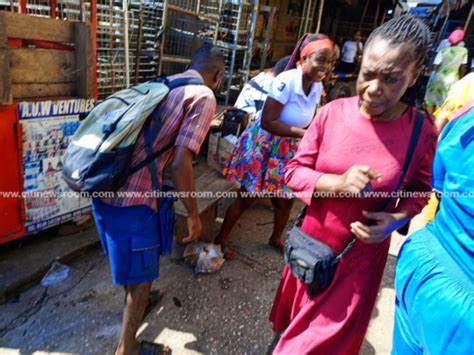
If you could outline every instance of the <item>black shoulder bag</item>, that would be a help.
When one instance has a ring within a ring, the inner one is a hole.
[[[248,113],[244,110],[233,108],[235,109],[227,110],[224,114],[223,121],[221,127],[221,136],[224,137],[228,135],[233,135],[239,137],[240,135],[246,127],[248,122]]]
[[[350,241],[339,255],[335,255],[334,251],[326,244],[308,235],[296,225],[288,232],[284,247],[284,255],[285,261],[294,276],[301,281],[308,285],[308,294],[311,299],[317,293],[326,289],[330,285],[338,263],[342,258],[352,247],[357,239],[355,238]],[[418,141],[421,132],[423,121],[423,114],[417,113],[401,175],[395,191],[398,191],[402,184]],[[384,204],[380,211],[385,210],[392,200],[390,197]]]

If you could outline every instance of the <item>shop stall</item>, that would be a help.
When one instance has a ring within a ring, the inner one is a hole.
[[[78,21],[65,21],[8,11],[0,11],[0,67],[1,72],[0,93],[0,165],[2,170],[0,180],[0,244],[70,220],[90,211],[90,201],[70,191],[61,178],[62,156],[69,141],[80,121],[95,106],[95,67],[93,31],[90,23]]]

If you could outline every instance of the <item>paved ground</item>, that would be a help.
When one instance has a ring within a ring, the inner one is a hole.
[[[181,262],[163,258],[161,265],[162,278],[153,287],[165,287],[166,293],[161,304],[152,311],[140,329],[140,337],[149,340],[164,341],[172,347],[174,354],[265,354],[272,340],[272,333],[267,318],[283,265],[282,257],[264,244],[271,231],[272,214],[267,204],[257,204],[243,216],[233,234],[232,241],[238,252],[238,259],[224,264],[223,268],[218,274],[195,277],[190,267]],[[45,288],[38,284],[8,300],[6,304],[0,306],[0,354],[112,354],[119,332],[122,312],[123,294],[121,289],[111,285],[107,262],[97,247],[70,264],[70,276],[62,283]],[[386,354],[390,353],[394,291],[392,286],[395,256],[390,255],[382,287],[370,327],[361,354]],[[395,242],[391,252],[396,254],[399,243]]]

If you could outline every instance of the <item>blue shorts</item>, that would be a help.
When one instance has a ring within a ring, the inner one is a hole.
[[[145,205],[125,207],[118,207],[107,204],[98,199],[93,199],[92,208],[98,232],[104,251],[108,255],[113,284],[119,285],[136,284],[155,280],[159,277],[160,245],[160,239],[159,215],[151,208]]]
[[[431,232],[429,226],[412,235],[405,243],[400,252],[396,268],[395,280],[396,302],[392,354],[474,354],[474,286],[471,279],[460,268],[442,246],[438,240]]]

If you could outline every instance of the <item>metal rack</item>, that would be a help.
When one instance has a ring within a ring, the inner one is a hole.
[[[223,103],[228,104],[238,92],[247,80],[250,66],[252,43],[255,30],[258,0],[247,1],[225,0],[193,0],[189,1],[179,0],[169,0],[164,3],[163,20],[164,34],[161,38],[161,50],[159,72],[165,75],[173,74],[184,70],[189,63],[193,52],[205,43],[210,43],[223,49],[227,53],[225,80],[222,90],[218,93],[218,97]]]
[[[146,2],[137,0],[130,1],[128,9],[129,13],[129,55],[131,83],[134,84],[148,80],[156,76],[158,72],[159,56],[159,37],[162,24],[163,12],[163,1],[150,1]]]
[[[139,81],[145,81],[156,76],[159,60],[159,54],[158,37],[163,15],[163,0],[150,0],[146,1],[134,0],[125,1],[119,0],[97,0],[96,5],[96,18],[93,22],[96,27],[97,63],[97,83],[99,100],[104,98],[115,92]],[[72,21],[91,21],[91,1],[77,0],[58,0],[54,1],[42,0],[26,0],[18,1],[0,0],[0,10],[26,13],[30,15],[55,18]]]
[[[200,4],[196,1],[169,0],[165,2],[164,8],[163,23],[164,32],[161,37],[160,46],[161,52],[159,70],[160,74],[167,75],[174,74],[184,70],[189,63],[193,52],[205,43],[215,43],[216,30],[218,26],[218,16],[214,15],[202,14],[200,10]],[[216,11],[216,8],[207,5],[207,10]]]
[[[102,99],[119,90],[139,82],[145,81],[159,74],[170,75],[184,70],[189,63],[193,52],[205,43],[211,43],[223,49],[227,54],[225,84],[217,97],[227,105],[247,80],[250,66],[252,45],[255,29],[258,5],[258,0],[151,0],[147,1],[133,0],[96,0],[96,30],[97,76],[98,98]],[[91,17],[91,1],[79,0],[24,0],[16,1],[0,0],[0,9],[26,13],[37,16],[54,17],[59,19],[77,21],[89,21]]]
[[[104,98],[119,90],[136,83],[148,80],[156,76],[159,52],[158,43],[158,34],[161,24],[163,5],[163,1],[149,1],[145,2],[134,0],[128,1],[99,0],[97,4],[97,55],[99,100]]]

